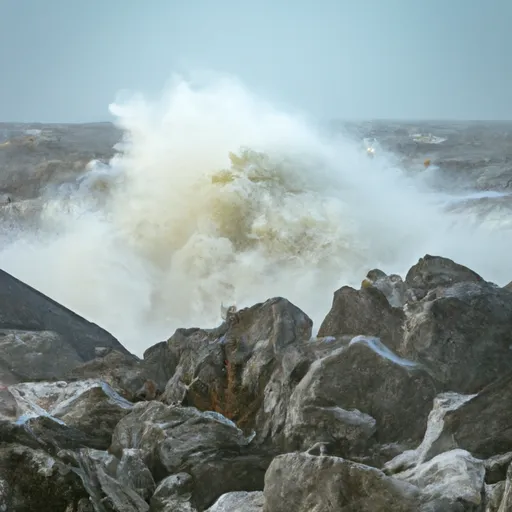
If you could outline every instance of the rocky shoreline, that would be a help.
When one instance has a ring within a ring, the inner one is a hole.
[[[403,278],[372,269],[357,290],[346,286],[335,292],[331,309],[313,339],[311,318],[284,298],[274,298],[239,311],[230,310],[223,324],[214,329],[179,329],[167,340],[147,349],[142,360],[130,354],[114,337],[6,273],[0,276],[0,512],[201,512],[308,512],[312,511],[395,512],[504,512],[512,510],[512,294],[508,286],[501,288],[449,259],[426,255]]]

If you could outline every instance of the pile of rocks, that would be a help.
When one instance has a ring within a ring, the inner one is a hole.
[[[239,311],[230,310],[224,323],[216,329],[178,329],[170,339],[147,349],[142,360],[128,353],[112,336],[5,273],[0,274],[0,511],[190,512],[208,510],[212,512],[435,511],[507,512],[512,504],[512,292],[488,282],[469,269],[442,257],[424,256],[403,278],[373,269],[358,290],[345,286],[334,294],[333,306],[313,339],[311,318],[284,298],[275,298]]]

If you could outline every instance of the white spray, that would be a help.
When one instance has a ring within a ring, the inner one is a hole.
[[[140,355],[149,345],[168,337],[179,326],[215,326],[220,320],[220,303],[243,307],[277,295],[286,297],[308,313],[317,325],[328,311],[334,290],[343,284],[357,285],[370,268],[379,267],[386,271],[403,272],[425,253],[441,254],[473,267],[489,279],[507,281],[510,242],[503,234],[465,225],[464,218],[447,214],[399,172],[380,158],[370,159],[355,143],[338,137],[326,138],[299,116],[280,111],[255,96],[233,79],[221,78],[198,88],[177,78],[160,102],[150,104],[139,97],[110,107],[125,135],[119,154],[105,167],[93,165],[76,190],[47,197],[38,233],[22,232],[0,252],[0,266],[113,333],[131,350]]]

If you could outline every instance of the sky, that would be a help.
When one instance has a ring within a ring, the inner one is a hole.
[[[512,0],[500,0],[257,0],[0,0],[0,121],[35,122],[82,122],[110,120],[108,107],[121,89],[139,91],[151,97],[162,90],[173,74],[209,70],[235,75],[254,91],[273,101],[286,103],[321,119],[512,119],[512,30]]]

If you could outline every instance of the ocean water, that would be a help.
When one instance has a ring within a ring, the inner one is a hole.
[[[511,255],[512,244],[510,198],[505,184],[493,190],[482,187],[484,171],[463,176],[449,177],[445,170],[453,164],[458,145],[450,145],[449,158],[443,163],[441,145],[425,144],[417,155],[396,146],[397,135],[389,132],[373,158],[369,158],[359,136],[352,128],[327,129],[299,113],[278,108],[253,93],[235,79],[224,77],[198,85],[177,77],[158,101],[151,102],[138,95],[109,106],[123,138],[104,162],[87,153],[80,157],[87,165],[68,169],[62,159],[50,176],[47,168],[30,180],[44,180],[44,185],[25,198],[12,184],[14,200],[2,209],[0,267],[113,333],[130,350],[140,355],[147,347],[170,336],[177,327],[213,327],[221,321],[221,304],[245,307],[274,296],[285,296],[311,316],[317,328],[329,309],[334,291],[344,284],[358,286],[368,270],[377,267],[385,271],[402,274],[426,253],[448,256],[502,285],[512,280]],[[433,155],[439,162],[424,170],[423,156]],[[441,132],[445,147],[454,138]],[[48,127],[45,148],[53,140]],[[418,127],[410,127],[410,133],[417,138]],[[44,130],[28,135],[42,138]]]

